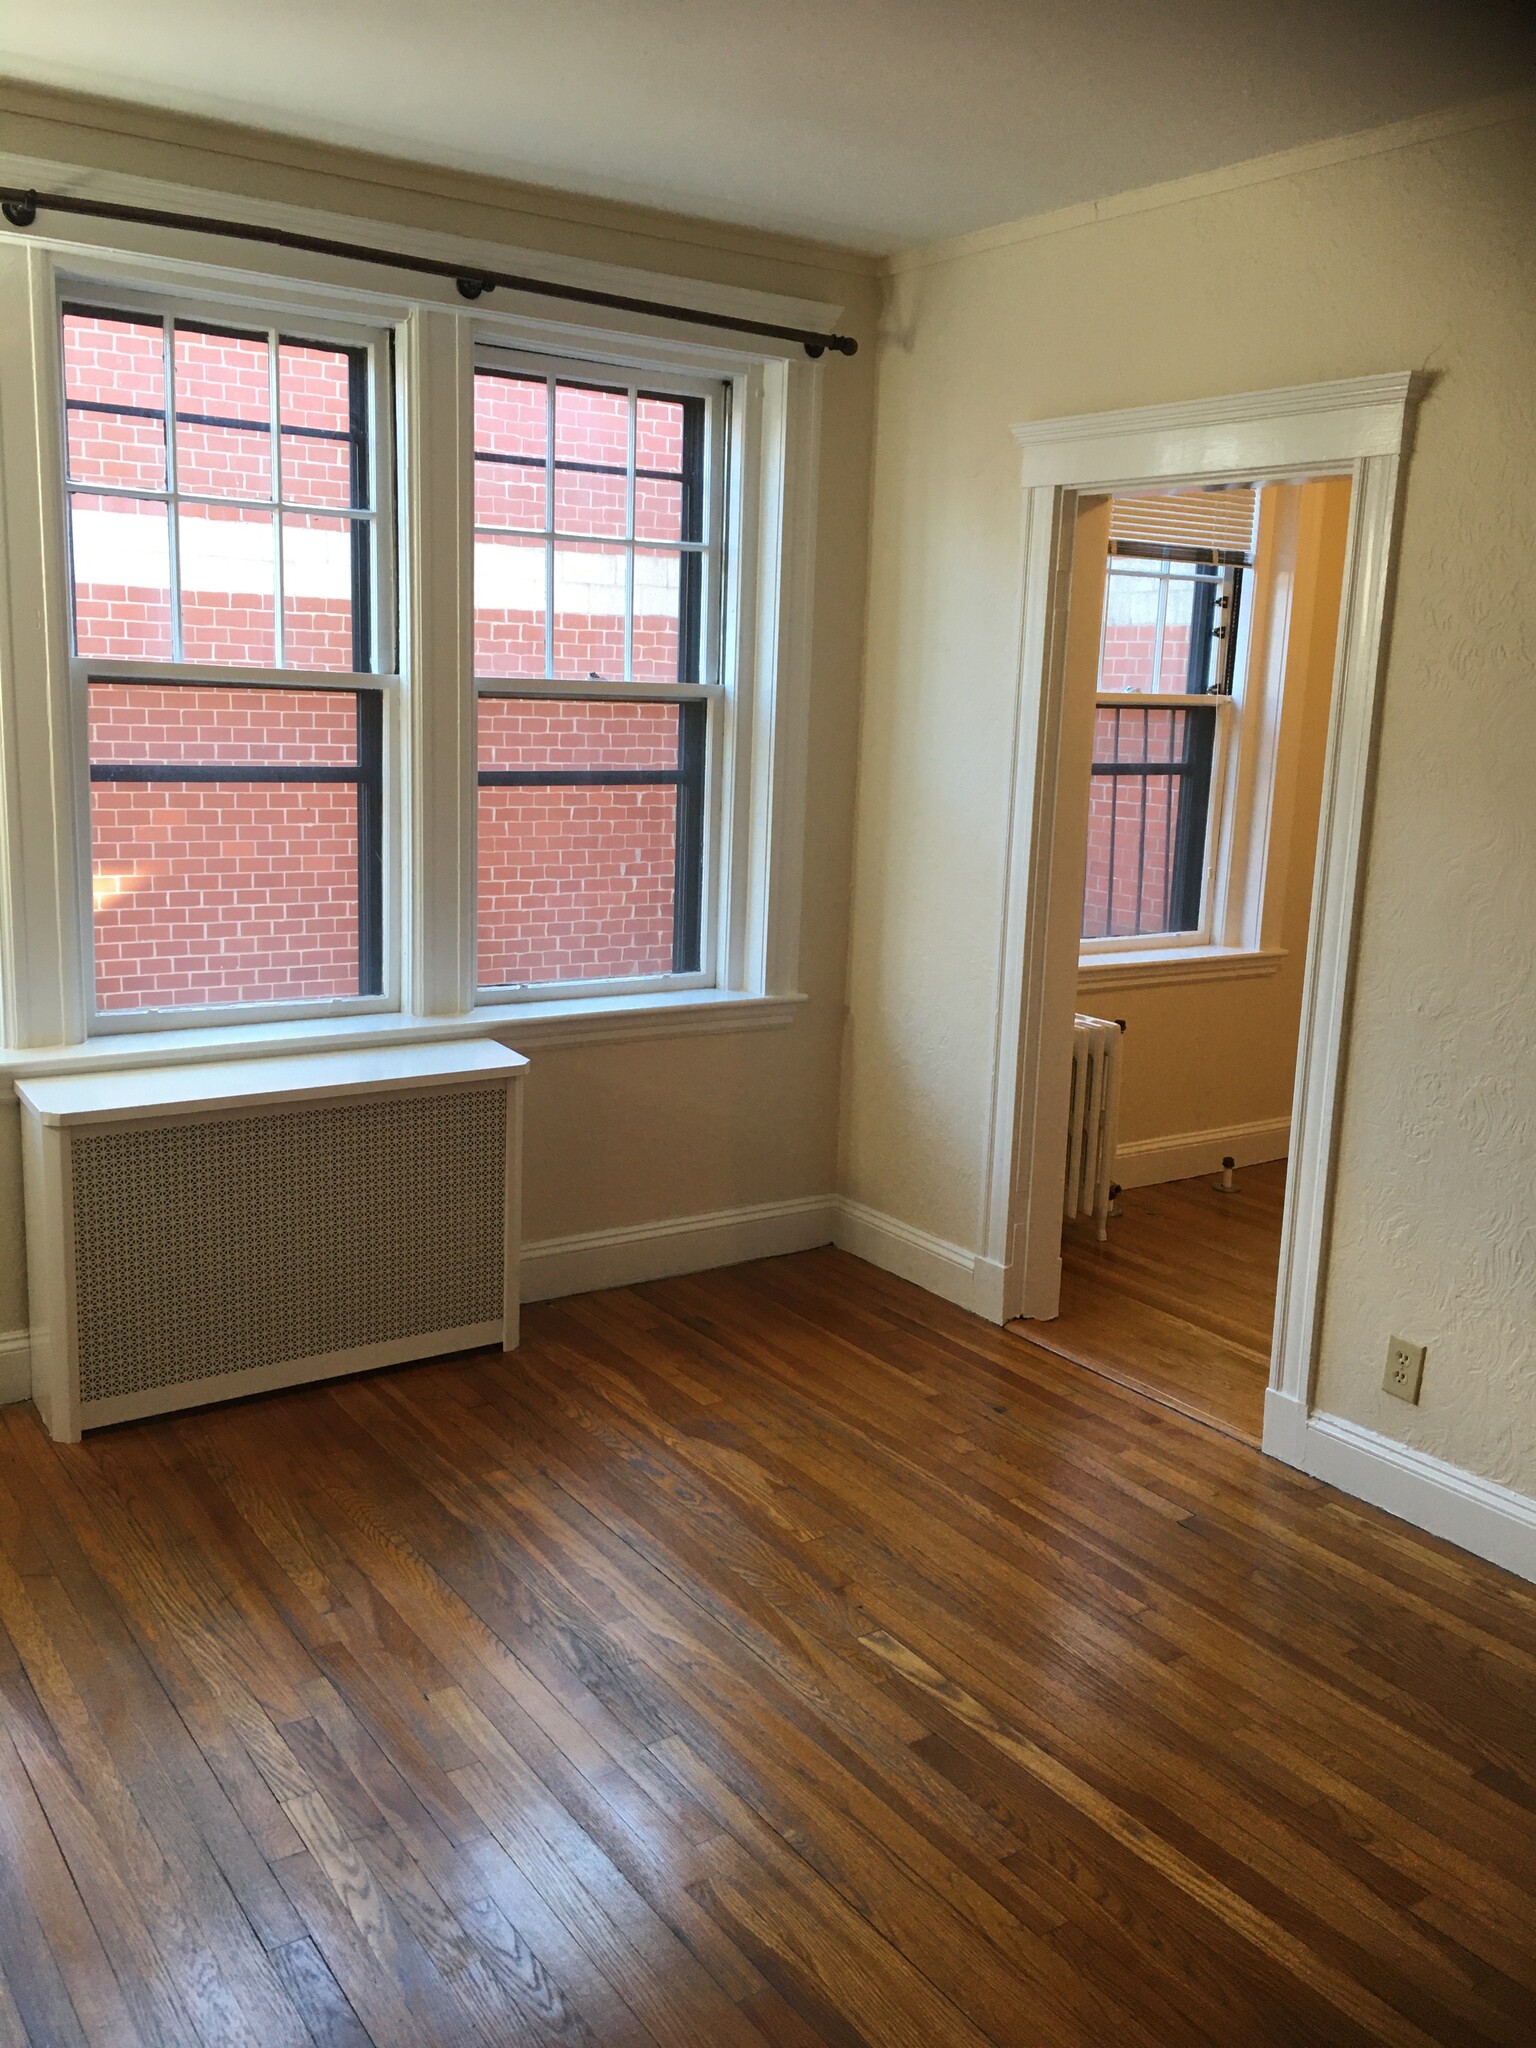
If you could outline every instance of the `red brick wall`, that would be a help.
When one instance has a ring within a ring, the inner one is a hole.
[[[98,1000],[103,1009],[337,997],[358,992],[357,796],[349,785],[95,783],[91,792]],[[652,974],[671,969],[676,797],[671,786],[483,789],[480,800],[480,976],[485,984]],[[292,668],[350,670],[353,648],[347,509],[352,487],[346,442],[302,438],[296,427],[347,428],[348,366],[341,352],[285,344],[278,352],[286,661]],[[356,712],[347,695],[95,685],[91,705],[92,760],[351,760]],[[162,662],[173,654],[166,511],[155,501],[73,492],[76,646],[83,655]],[[267,496],[271,489],[270,391],[266,343],[177,331],[175,343],[178,486],[210,496]],[[234,667],[275,665],[271,511],[235,504],[181,508],[183,658]],[[484,766],[675,766],[677,712],[670,706],[564,706],[487,700],[481,719]],[[70,317],[64,338],[68,397],[164,411],[163,335],[154,324]],[[83,485],[163,488],[166,444],[161,420],[74,411],[69,419],[70,477]],[[556,610],[555,669],[570,679],[623,674],[623,575],[614,607]],[[624,462],[628,443],[627,398],[560,388],[555,447],[560,459]],[[542,450],[548,397],[540,381],[479,380],[476,446]],[[543,673],[543,609],[476,608],[476,673],[495,676]],[[635,675],[677,677],[676,569],[655,570],[632,630]],[[624,480],[572,471],[556,484],[561,523],[622,536],[627,506]],[[500,523],[543,524],[545,479],[477,464],[477,516]],[[681,486],[664,479],[635,480],[635,534],[645,542],[677,541],[681,531]],[[640,401],[635,434],[641,466],[680,467],[681,409],[660,401]],[[556,579],[592,588],[591,558],[624,553],[590,546],[561,558]],[[233,428],[182,420],[199,412],[237,419]]]

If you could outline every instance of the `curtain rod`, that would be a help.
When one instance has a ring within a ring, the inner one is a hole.
[[[802,344],[808,357],[818,358],[828,351],[852,357],[858,348],[852,337],[774,324],[457,263],[222,218],[194,215],[59,194],[0,188],[0,213],[15,228],[32,226],[40,209],[218,236],[453,279],[461,296],[473,302],[496,288]]]

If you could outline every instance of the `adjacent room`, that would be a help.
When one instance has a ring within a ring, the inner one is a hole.
[[[0,2048],[1526,2048],[1536,2037],[1536,943],[1536,492],[1536,21],[1514,0],[1105,0],[470,2],[66,1],[0,31]]]
[[[1081,933],[1064,1207],[1062,1298],[1056,1316],[1017,1327],[1046,1348],[1258,1445],[1270,1368],[1293,1095],[1351,495],[1348,475],[1111,497],[1079,515],[1066,691],[1093,721],[1090,770],[1062,794],[1085,806],[1083,870],[1052,882],[1066,909],[1081,897]]]

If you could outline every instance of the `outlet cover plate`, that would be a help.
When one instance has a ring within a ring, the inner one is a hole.
[[[1384,1391],[1411,1404],[1418,1404],[1426,1356],[1426,1347],[1408,1341],[1394,1335],[1389,1340],[1386,1365],[1383,1378]]]

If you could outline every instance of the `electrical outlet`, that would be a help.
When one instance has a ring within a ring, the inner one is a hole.
[[[1383,1387],[1386,1392],[1411,1404],[1418,1404],[1426,1356],[1426,1346],[1414,1344],[1394,1335],[1389,1340],[1386,1366],[1383,1378]]]

